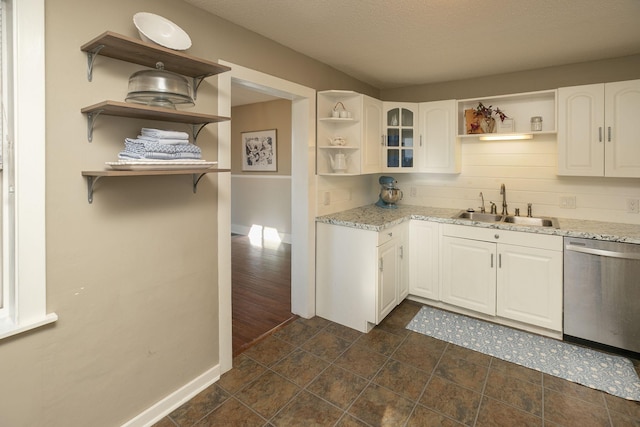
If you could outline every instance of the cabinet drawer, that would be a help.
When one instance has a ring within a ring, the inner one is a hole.
[[[395,238],[401,237],[402,227],[401,225],[397,225],[383,230],[378,233],[378,246],[382,245],[387,242]]]
[[[448,236],[499,243],[523,246],[558,251],[562,251],[563,240],[562,236],[548,235],[544,234],[487,228],[449,224],[443,224],[443,235]]]

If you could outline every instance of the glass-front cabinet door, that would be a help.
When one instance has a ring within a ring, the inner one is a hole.
[[[415,139],[418,135],[417,125],[418,121],[418,104],[404,103],[386,103],[385,101],[384,106],[385,110],[383,115],[384,125],[384,162],[383,166],[385,171],[409,171],[414,169],[415,160]]]

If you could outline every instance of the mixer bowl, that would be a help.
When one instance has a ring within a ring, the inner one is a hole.
[[[382,188],[380,194],[380,198],[386,203],[392,203],[394,204],[403,199],[403,194],[401,190],[397,188]]]

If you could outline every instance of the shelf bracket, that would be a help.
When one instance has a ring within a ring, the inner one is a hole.
[[[206,75],[202,75],[200,76],[196,76],[192,78],[193,82],[193,96],[194,100],[197,100],[197,92],[200,85],[205,78],[209,76]]]
[[[92,50],[87,52],[87,77],[89,82],[93,81],[92,80],[92,74],[94,62],[99,53],[105,46],[106,45],[102,44],[97,46]]]
[[[89,142],[92,142],[92,137],[94,125],[97,118],[104,110],[98,110],[91,112],[87,113],[87,137]]]
[[[101,177],[102,176],[86,176],[87,181],[88,199],[88,203],[92,205],[94,188],[96,183]]]
[[[194,144],[197,140],[197,138],[202,129],[209,123],[205,123],[203,124],[193,124],[192,127],[192,131],[194,140]]]
[[[192,174],[193,180],[193,193],[195,194],[197,190],[197,186],[202,177],[206,175],[206,173],[203,173],[199,174]]]

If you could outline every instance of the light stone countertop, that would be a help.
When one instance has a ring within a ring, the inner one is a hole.
[[[640,225],[562,218],[558,218],[560,228],[516,225],[505,223],[491,223],[452,218],[461,210],[457,209],[438,208],[406,205],[398,205],[397,209],[385,209],[372,204],[348,210],[318,217],[315,221],[324,223],[375,231],[380,231],[393,226],[412,219],[452,224],[471,225],[479,227],[527,232],[543,234],[640,244]]]

